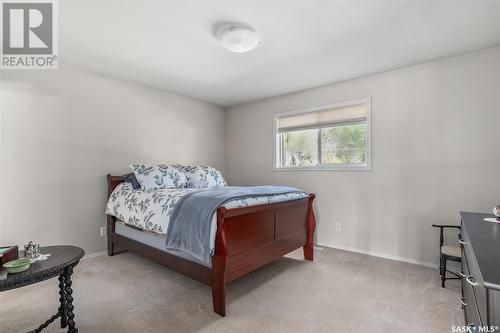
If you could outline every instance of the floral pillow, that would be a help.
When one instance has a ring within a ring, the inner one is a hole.
[[[194,188],[204,188],[224,186],[228,185],[224,179],[220,171],[212,167],[208,166],[183,166],[177,165],[178,168],[182,170],[185,175],[187,179],[187,187]]]
[[[143,191],[147,191],[157,189],[175,188],[186,187],[187,183],[186,175],[173,165],[154,165],[134,164],[130,166],[140,184]]]

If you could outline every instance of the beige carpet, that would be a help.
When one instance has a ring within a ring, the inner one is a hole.
[[[105,333],[112,332],[319,332],[451,332],[451,325],[461,325],[464,317],[459,306],[459,281],[451,281],[446,289],[440,288],[438,270],[415,265],[331,249],[315,251],[316,262],[305,262],[299,251],[228,285],[228,317],[222,318],[212,312],[211,292],[210,288],[133,254],[125,253],[112,257],[104,256],[83,261],[76,267],[74,277],[76,323],[80,333],[93,332]],[[35,285],[0,293],[0,332],[24,332],[43,322],[55,312],[58,306],[57,279],[52,279]],[[56,324],[52,324],[45,332],[62,332]]]

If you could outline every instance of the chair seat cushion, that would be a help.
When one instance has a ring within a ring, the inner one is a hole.
[[[448,256],[461,257],[461,248],[458,246],[443,245],[442,247],[441,245],[441,253],[448,255]]]

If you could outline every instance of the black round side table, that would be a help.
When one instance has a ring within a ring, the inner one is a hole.
[[[6,270],[0,266],[0,291],[10,290],[39,282],[59,275],[59,297],[60,305],[58,312],[32,332],[40,332],[56,319],[60,317],[61,328],[68,328],[68,333],[77,333],[78,329],[75,326],[74,315],[73,310],[74,310],[72,293],[73,294],[71,277],[73,269],[84,255],[84,250],[78,247],[72,246],[50,246],[39,249],[42,254],[52,254],[45,260],[36,262],[31,264],[29,269],[23,272],[14,274],[7,274]]]

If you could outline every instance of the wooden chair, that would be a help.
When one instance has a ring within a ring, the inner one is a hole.
[[[444,289],[446,280],[455,279],[461,279],[460,275],[454,272],[447,270],[447,261],[449,260],[457,262],[461,262],[461,247],[457,245],[444,245],[444,228],[453,228],[461,230],[461,227],[456,225],[438,225],[434,224],[431,226],[435,227],[440,228],[440,265],[441,285]],[[447,272],[455,276],[456,277],[446,277]],[[459,236],[460,239],[460,233]]]

